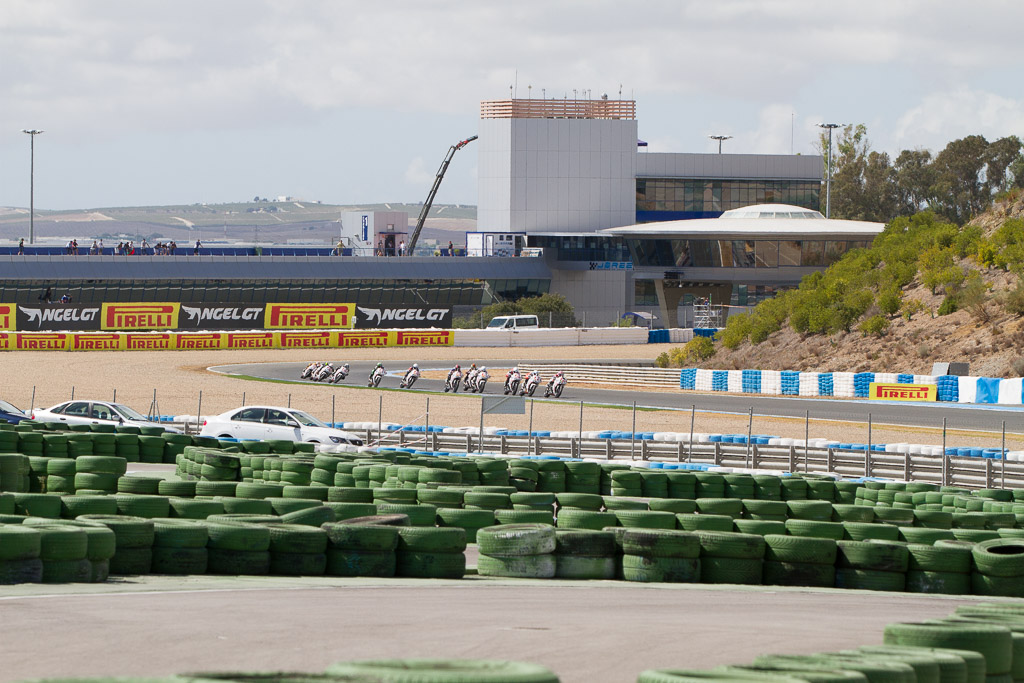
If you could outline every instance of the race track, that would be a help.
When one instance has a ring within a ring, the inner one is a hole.
[[[941,428],[944,417],[949,430],[999,431],[1004,420],[1009,433],[1024,431],[1024,406],[869,401],[860,399],[834,399],[703,393],[679,390],[645,391],[641,389],[611,389],[573,386],[570,382],[562,397],[562,401],[631,406],[634,401],[641,407],[687,410],[695,405],[698,411],[731,414],[746,414],[751,407],[758,416],[803,418],[808,411],[811,419],[867,423],[869,415],[875,424]],[[306,363],[259,363],[211,367],[212,371],[226,374],[316,384],[298,379]],[[350,377],[338,386],[364,386],[375,362],[352,362]],[[444,380],[421,378],[410,392],[443,392]],[[380,388],[398,390],[405,367],[391,367]],[[486,390],[488,394],[501,394],[504,372],[491,372],[491,378]],[[419,363],[423,372],[448,370],[435,360]],[[576,359],[544,361],[551,364],[586,363],[591,361]],[[545,376],[535,398],[544,402],[543,393]],[[509,366],[519,361],[513,358],[502,365]],[[607,359],[596,362],[614,364]]]

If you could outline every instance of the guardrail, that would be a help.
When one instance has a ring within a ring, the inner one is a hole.
[[[455,434],[367,430],[365,434],[366,444],[418,447],[431,450],[509,455],[549,455],[572,458],[680,463],[784,472],[835,473],[847,478],[875,477],[969,488],[1024,488],[1024,462],[981,458],[965,458],[886,453],[840,451],[836,449],[795,446],[771,446],[716,443],[658,442],[648,440],[582,439],[575,438],[519,437],[500,435]]]
[[[678,387],[680,370],[646,367],[614,366],[580,364],[568,365],[544,364],[530,364],[522,363],[518,365],[523,376],[536,369],[546,381],[555,371],[562,370],[569,382],[654,386]]]

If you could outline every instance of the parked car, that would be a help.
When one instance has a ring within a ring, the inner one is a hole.
[[[168,432],[181,433],[181,430],[152,421],[148,417],[125,405],[111,402],[84,400],[74,400],[60,403],[47,409],[33,410],[32,419],[42,422],[63,422],[69,424],[108,424],[121,426],[152,427],[161,428]]]
[[[7,422],[16,424],[24,420],[30,419],[28,414],[23,411],[12,404],[2,400],[0,400],[0,420],[6,420]]]
[[[206,419],[199,435],[220,438],[253,439],[267,440],[274,439],[329,444],[346,444],[362,446],[364,442],[357,435],[332,427],[303,411],[289,408],[266,406],[244,406]]]
[[[539,324],[537,315],[514,315],[512,316],[498,316],[493,318],[485,328],[489,330],[502,329],[538,329]]]

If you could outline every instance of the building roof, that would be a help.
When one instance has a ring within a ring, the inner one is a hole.
[[[820,212],[800,207],[782,204],[761,204],[726,211],[719,218],[668,221],[645,223],[607,229],[600,231],[605,234],[626,237],[734,237],[752,239],[758,237],[791,237],[796,239],[821,238],[871,239],[882,232],[885,227],[883,223],[834,219],[826,219]]]

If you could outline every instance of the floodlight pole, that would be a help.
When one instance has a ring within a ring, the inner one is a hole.
[[[30,228],[30,244],[34,244],[34,140],[35,136],[44,132],[43,130],[29,129],[23,129],[23,133],[30,135]]]
[[[844,125],[835,123],[823,123],[818,125],[819,128],[828,130],[827,174],[826,185],[826,208],[825,217],[830,219],[830,193],[832,174],[832,136],[833,130]]]
[[[718,141],[718,154],[722,154],[722,142],[732,138],[732,136],[722,135],[712,135],[708,138]]]

